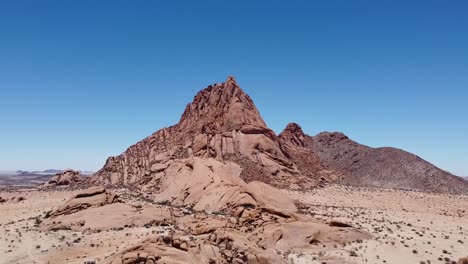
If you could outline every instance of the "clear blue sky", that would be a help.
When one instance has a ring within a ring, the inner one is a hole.
[[[468,1],[458,1],[238,1],[35,1],[12,0],[0,2],[0,170],[66,168],[98,170],[109,156],[119,154],[128,147],[160,128],[174,124],[197,91],[212,83],[224,81],[227,75],[234,75],[242,88],[251,95],[267,124],[279,133],[288,122],[298,122],[308,134],[314,135],[322,131],[342,131],[354,140],[370,146],[394,146],[414,153],[442,168],[460,175],[468,175]]]

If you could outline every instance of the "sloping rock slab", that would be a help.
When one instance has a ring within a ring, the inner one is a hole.
[[[70,214],[65,214],[46,219],[41,225],[41,229],[50,231],[65,230],[81,231],[86,229],[93,230],[102,230],[117,229],[126,227],[164,224],[174,224],[176,216],[182,215],[179,209],[171,208],[153,205],[146,205],[140,208],[135,207],[124,203],[114,203],[98,207],[90,208]]]
[[[91,207],[97,207],[113,203],[118,201],[118,195],[111,192],[102,187],[94,187],[87,189],[82,192],[77,194],[60,207],[52,212],[51,216],[55,216],[71,214]]]

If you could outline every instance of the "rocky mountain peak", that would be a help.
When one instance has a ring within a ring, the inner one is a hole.
[[[225,83],[211,85],[197,93],[192,102],[187,105],[178,125],[180,129],[189,132],[218,133],[233,130],[238,130],[246,126],[260,128],[266,128],[266,124],[261,117],[251,98],[239,87],[234,77],[229,76]]]
[[[158,193],[162,187],[164,177],[177,177],[179,171],[167,169],[176,161],[180,161],[186,167],[190,169],[194,166],[185,162],[189,160],[196,159],[208,160],[213,159],[223,164],[231,164],[227,167],[237,166],[241,170],[239,176],[245,182],[262,181],[282,188],[303,189],[338,181],[365,186],[396,187],[451,192],[467,191],[468,187],[465,181],[441,170],[417,157],[400,150],[385,148],[372,149],[350,140],[345,134],[324,132],[312,137],[305,135],[300,126],[294,123],[289,124],[279,136],[267,127],[250,97],[241,89],[234,78],[229,76],[224,83],[210,85],[196,94],[192,102],[187,105],[179,123],[167,128],[163,128],[130,147],[120,155],[108,158],[104,167],[94,175],[92,181],[99,184],[133,186],[146,193]]]
[[[167,173],[173,173],[167,171],[168,166],[176,160],[181,160],[197,158],[208,159],[214,159],[220,162],[239,165],[242,170],[239,177],[248,182],[257,180],[278,186],[290,188],[299,188],[320,185],[319,179],[329,179],[328,175],[321,173],[324,169],[317,157],[304,148],[304,135],[298,124],[290,124],[283,136],[292,138],[302,145],[290,144],[291,140],[281,140],[264,122],[252,100],[239,86],[234,77],[229,76],[224,83],[210,85],[196,94],[192,102],[187,105],[179,123],[168,128],[164,128],[154,133],[141,141],[129,147],[125,152],[118,156],[108,158],[104,167],[95,174],[94,181],[107,185],[132,185],[142,187],[143,191],[156,191],[161,187],[160,178]]]
[[[301,126],[296,123],[289,123],[283,131],[285,133],[289,133],[299,135],[304,135],[304,133],[301,127]]]
[[[295,145],[295,146],[299,146],[304,147],[304,139],[305,135],[301,127],[301,126],[296,123],[289,123],[279,136],[279,137],[283,139],[283,141],[289,142]]]
[[[354,142],[347,137],[344,133],[338,132],[322,132],[320,133],[314,137],[314,140],[321,143],[321,144],[325,144],[332,145],[337,143],[338,142],[345,142],[352,145],[356,143]]]
[[[238,87],[236,80],[234,76],[228,76],[225,83],[227,86],[228,87]]]

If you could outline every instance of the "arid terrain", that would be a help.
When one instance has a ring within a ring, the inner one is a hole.
[[[109,157],[101,169],[89,177],[78,171],[68,169],[42,180],[41,184],[27,188],[12,184],[0,188],[0,223],[2,263],[82,263],[137,264],[228,263],[271,264],[300,263],[455,263],[468,264],[461,258],[468,257],[468,182],[439,168],[410,153],[394,148],[371,148],[353,141],[343,134],[323,132],[313,137],[306,135],[298,124],[291,123],[278,135],[266,125],[252,100],[238,85],[233,77],[228,77],[225,83],[210,85],[196,94],[192,102],[188,104],[177,124],[160,130],[131,146],[119,156]]]
[[[331,186],[306,192],[296,191],[284,191],[291,197],[301,202],[300,210],[326,223],[337,221],[368,231],[372,238],[348,243],[343,246],[323,248],[319,245],[300,252],[283,252],[284,258],[289,263],[450,263],[468,255],[467,247],[468,241],[468,195],[451,195],[340,186]],[[100,261],[149,237],[163,234],[175,226],[130,226],[108,230],[69,230],[45,231],[40,228],[46,214],[80,191],[52,191],[20,190],[1,194],[5,200],[10,200],[14,197],[25,197],[23,201],[10,201],[0,204],[0,231],[2,238],[0,243],[1,263],[83,263],[88,260]],[[144,204],[145,202],[128,195],[128,191],[121,189],[116,191],[132,204]]]
[[[351,263],[450,263],[468,255],[468,195],[453,195],[371,188],[364,188],[344,186],[332,186],[307,192],[288,191],[290,197],[294,198],[304,203],[307,211],[317,218],[326,221],[337,220],[369,231],[373,237],[360,243],[351,243],[346,248],[348,256],[345,258]]]

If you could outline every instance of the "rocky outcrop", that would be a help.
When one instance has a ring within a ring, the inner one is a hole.
[[[69,230],[77,231],[90,230],[104,230],[117,229],[132,226],[142,226],[164,224],[175,224],[175,217],[183,216],[182,210],[175,208],[170,208],[157,205],[153,205],[137,206],[124,203],[119,199],[118,195],[102,187],[93,187],[82,191],[75,195],[64,204],[56,209],[49,213],[41,225],[41,229],[46,231]]]
[[[60,173],[58,173],[46,182],[40,185],[39,186],[40,189],[47,188],[52,188],[61,186],[64,187],[69,187],[74,186],[83,185],[89,180],[82,176],[80,172],[69,169],[67,169]]]
[[[239,206],[252,208],[256,208],[284,215],[289,215],[297,210],[293,202],[282,192],[266,184],[254,181],[247,184],[240,178],[241,170],[240,165],[233,163],[223,163],[214,159],[191,158],[174,161],[169,165],[165,171],[161,173],[158,187],[160,188],[153,197],[154,201],[175,206],[180,206],[189,207],[197,211],[203,211],[209,213],[219,213],[233,210]]]
[[[294,146],[308,151],[314,156],[315,163],[306,166],[316,166],[320,163],[341,176],[339,182],[350,185],[402,189],[449,193],[468,193],[468,184],[460,178],[438,168],[417,156],[399,149],[386,147],[382,148],[372,148],[353,141],[342,133],[334,132],[335,133],[324,132],[312,137],[304,134],[297,124],[289,124],[280,135],[284,145]],[[296,157],[292,159],[297,164],[303,164]],[[294,156],[295,151],[289,151]]]
[[[51,216],[65,215],[70,214],[92,207],[99,207],[104,205],[113,203],[118,201],[118,195],[109,191],[102,187],[92,187],[74,196],[63,205],[57,209],[52,212]]]
[[[257,180],[281,187],[300,186],[316,186],[317,180],[312,178],[318,175],[314,171],[316,167],[307,168],[307,173],[304,175],[288,154],[284,152],[279,139],[272,130],[267,127],[250,97],[239,87],[233,77],[229,77],[225,83],[212,85],[201,91],[195,96],[192,103],[188,104],[178,124],[160,130],[129,148],[119,156],[109,158],[103,168],[97,172],[94,181],[101,184],[112,185],[143,186],[154,178],[158,178],[158,174],[165,170],[168,161],[193,157],[208,158],[213,158],[221,162],[233,162],[239,164],[242,169],[241,178],[248,182]],[[301,168],[306,169],[305,163]]]
[[[326,247],[333,248],[352,241],[370,238],[369,234],[350,227],[336,227],[316,220],[307,215],[300,214],[294,202],[282,191],[264,183],[255,181],[247,183],[240,178],[241,166],[232,162],[222,162],[212,158],[205,159],[194,157],[185,159],[172,160],[162,164],[165,169],[160,171],[152,199],[144,199],[151,202],[136,207],[123,201],[117,202],[115,195],[101,187],[92,188],[77,194],[54,212],[40,224],[40,228],[47,231],[68,230],[78,231],[115,230],[126,227],[152,226],[159,229],[151,235],[147,234],[144,240],[122,251],[115,253],[103,260],[103,263],[263,263],[287,263],[280,253],[301,252],[305,249],[322,249]]]
[[[322,186],[328,183],[340,180],[343,176],[342,174],[330,169],[327,163],[322,162],[318,154],[313,151],[308,147],[310,143],[307,136],[299,125],[295,123],[289,123],[279,136],[282,149],[287,156],[297,167],[305,178],[312,182],[312,186]],[[297,186],[304,186],[304,183],[298,183]]]
[[[358,231],[354,228],[336,228],[316,221],[304,215],[293,215],[287,218],[260,211],[256,209],[245,208],[245,212],[228,218],[216,215],[201,215],[185,216],[177,219],[178,230],[170,231],[165,234],[147,239],[106,259],[103,263],[145,263],[156,260],[166,263],[261,263],[269,264],[276,263],[288,263],[276,252],[299,252],[316,249],[333,248],[352,241],[367,239],[371,237],[365,232]]]
[[[183,234],[175,234],[167,236],[163,238],[151,238],[144,241],[139,244],[113,256],[103,262],[104,263],[116,264],[127,263],[131,264],[142,263],[189,263],[193,264],[212,263],[235,263],[239,264],[243,263],[256,264],[284,264],[288,263],[284,260],[272,250],[263,250],[250,241],[240,232],[231,229],[217,232],[212,234],[213,239],[197,239],[195,242],[183,237]]]
[[[155,226],[162,224],[166,225],[175,223],[176,216],[183,216],[182,211],[176,208],[172,208],[156,205],[135,206],[124,203],[112,203],[94,207],[82,208],[69,214],[61,213],[52,215],[44,220],[41,225],[41,229],[45,231],[71,230],[76,232],[87,230],[95,231],[102,230],[115,230],[122,229],[126,227],[132,227]]]

